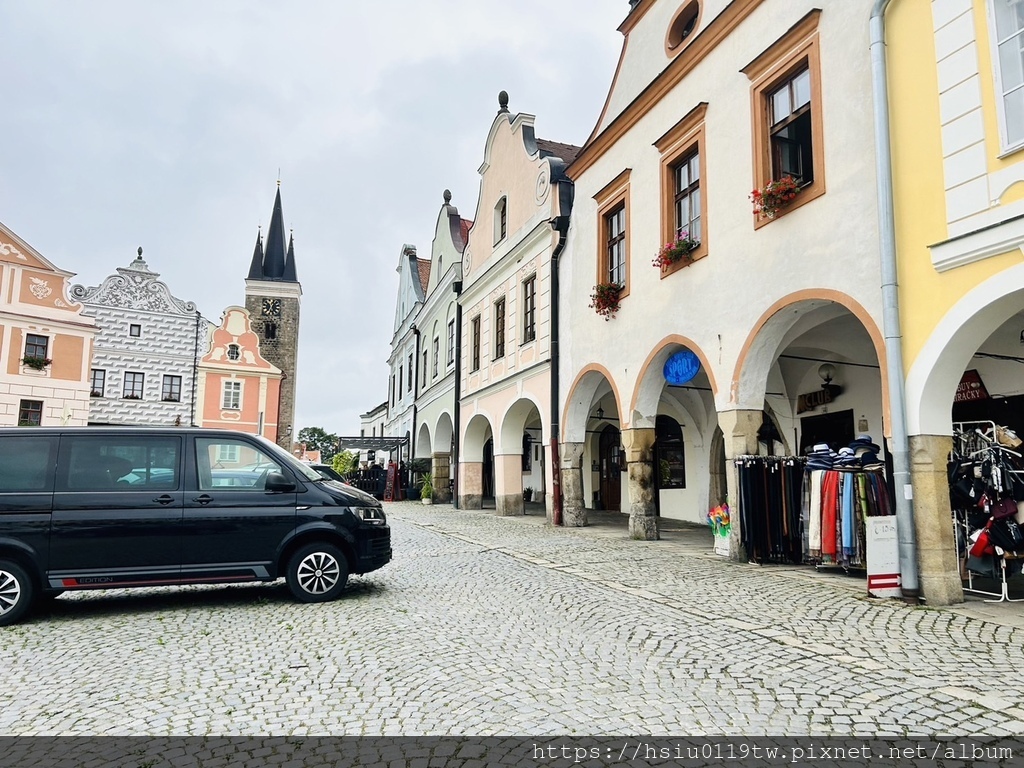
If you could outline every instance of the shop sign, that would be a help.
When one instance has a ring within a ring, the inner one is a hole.
[[[989,398],[989,394],[979,375],[978,370],[966,370],[962,377],[955,393],[954,402],[964,402],[981,400]]]
[[[797,402],[797,414],[802,413],[816,408],[820,406],[830,404],[842,392],[842,388],[837,385],[824,385],[821,389],[810,393],[799,395]]]
[[[902,597],[896,516],[879,516],[865,518],[866,537],[867,583],[868,594],[878,597]]]

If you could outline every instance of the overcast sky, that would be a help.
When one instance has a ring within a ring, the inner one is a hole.
[[[92,0],[82,3],[0,0],[0,73],[0,220],[60,268],[78,273],[74,281],[91,286],[132,261],[140,245],[148,264],[180,299],[194,301],[206,318],[219,323],[224,307],[244,302],[244,286],[258,225],[268,226],[279,170],[286,227],[294,230],[297,271],[303,290],[295,430],[316,425],[336,434],[358,435],[359,415],[385,401],[400,248],[410,242],[426,258],[445,187],[464,218],[474,217],[484,143],[502,88],[510,94],[510,111],[535,114],[538,137],[580,145],[594,127],[614,72],[622,38],[616,29],[628,11],[628,0],[325,0],[301,2]]]

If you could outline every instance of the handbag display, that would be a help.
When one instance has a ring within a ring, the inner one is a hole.
[[[971,537],[973,543],[968,553],[973,557],[980,558],[985,556],[994,554],[994,547],[990,541],[989,529],[987,527],[975,532]]]

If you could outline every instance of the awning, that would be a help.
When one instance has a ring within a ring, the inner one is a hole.
[[[408,437],[390,437],[384,436],[376,437],[354,436],[351,437],[343,436],[338,438],[339,442],[339,449],[366,450],[375,450],[390,451],[408,445],[410,441]]]

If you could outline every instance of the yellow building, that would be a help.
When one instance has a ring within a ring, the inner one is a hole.
[[[947,464],[957,424],[979,422],[1024,429],[1024,264],[1021,257],[1024,240],[1024,22],[1024,5],[1017,0],[890,0],[879,19],[884,38],[885,85],[875,90],[889,107],[888,134],[891,153],[892,203],[903,361],[906,378],[906,428],[909,441],[916,536],[922,591],[930,604],[940,604],[962,600],[960,570],[948,491]]]
[[[96,329],[94,319],[82,315],[83,306],[69,299],[69,281],[75,274],[56,267],[4,225],[0,223],[0,426],[31,425],[86,425],[88,418],[90,399],[90,362]]]

